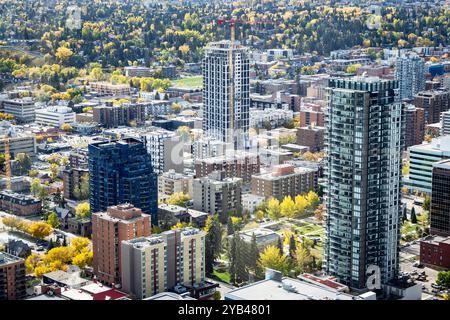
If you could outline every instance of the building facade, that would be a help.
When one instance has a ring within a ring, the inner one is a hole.
[[[440,122],[441,117],[441,113],[449,110],[450,104],[450,94],[448,91],[440,90],[434,90],[430,91],[423,91],[416,94],[414,98],[414,104],[417,108],[421,108],[424,110],[424,114],[425,120],[427,124],[437,123]]]
[[[181,229],[168,231],[152,236],[122,242],[122,290],[131,294],[140,300],[162,292],[167,291],[179,285],[190,287],[205,281],[205,232],[198,229],[190,228]]]
[[[25,260],[4,252],[0,252],[0,300],[20,300],[26,298],[26,275]]]
[[[151,220],[149,215],[145,214],[139,209],[130,204],[121,204],[119,205],[110,207],[104,212],[97,212],[92,214],[92,234],[93,256],[93,265],[94,273],[100,281],[110,285],[121,283],[121,243],[124,241],[151,235]]]
[[[310,126],[306,127],[302,127],[297,129],[297,144],[302,146],[306,146],[310,148],[311,152],[317,152],[322,150],[324,146],[324,140],[325,128],[316,126]]]
[[[205,56],[203,60],[203,129],[205,134],[224,142],[233,142],[236,148],[245,148],[248,140],[249,118],[250,99],[249,95],[250,91],[249,74],[249,59],[247,49],[238,44],[234,44],[232,49],[230,41],[222,41],[220,42],[210,43],[205,49]],[[230,55],[231,50],[232,61],[229,61]]]
[[[431,197],[430,220],[430,235],[450,236],[450,160],[445,160],[433,164],[432,173],[432,188]]]
[[[416,145],[409,148],[409,156],[410,164],[409,175],[404,177],[403,181],[405,186],[411,191],[417,191],[431,194],[432,190],[432,174],[433,164],[446,159],[450,158],[450,137],[446,136],[432,139],[431,143],[424,143],[420,145]]]
[[[402,56],[397,57],[395,65],[395,78],[399,84],[399,97],[401,100],[406,99],[412,99],[414,95],[421,91],[425,90],[425,63],[420,57],[415,54],[406,54]]]
[[[23,123],[27,123],[35,121],[35,101],[31,98],[22,98],[24,99],[19,99],[3,100],[3,106],[4,112],[13,115],[18,122]]]
[[[234,177],[232,178],[227,178],[223,172],[216,171],[205,177],[194,179],[193,186],[193,209],[211,214],[219,214],[219,216],[223,222],[227,220],[229,214],[237,213],[242,210],[241,199],[241,193],[242,179]]]
[[[158,195],[159,199],[163,199],[168,197],[176,193],[181,193],[187,194],[192,197],[193,195],[193,177],[181,174],[182,173],[177,173],[173,170],[168,170],[170,171],[165,172],[158,176]]]
[[[108,105],[98,106],[93,108],[93,121],[98,123],[107,128],[112,128],[120,126],[124,126],[135,125],[139,126],[145,124],[145,106],[141,104],[122,104],[124,105],[116,106]]]
[[[405,130],[404,134],[405,138],[405,149],[411,146],[418,145],[422,143],[424,139],[425,133],[425,118],[424,109],[416,107],[411,104],[407,104],[404,106],[405,110]]]
[[[130,138],[112,142],[102,142],[89,145],[89,159],[90,203],[91,213],[105,211],[108,207],[124,203],[130,203],[139,208],[145,213],[150,214],[152,219],[152,224],[157,224],[157,177],[151,165],[150,156],[147,152],[144,145],[140,140]]]
[[[68,124],[73,125],[75,121],[75,113],[71,108],[63,106],[51,106],[46,108],[40,109],[35,110],[35,123],[45,126],[52,126],[60,128],[64,124]]]
[[[355,288],[366,288],[367,274],[369,268],[379,269],[380,283],[387,283],[397,277],[399,269],[400,213],[400,191],[402,136],[402,105],[397,96],[398,82],[368,77],[357,77],[346,80],[334,79],[329,81],[328,96],[328,104],[325,121],[327,130],[325,139],[327,155],[325,167],[324,197],[327,210],[326,219],[326,237],[324,255],[324,269],[326,273],[336,277],[340,282]]]
[[[141,134],[147,150],[150,155],[152,165],[155,173],[159,174],[171,170],[181,173],[183,172],[183,151],[182,153],[183,146],[182,139],[180,135],[174,132],[162,129],[159,129]]]
[[[252,175],[260,173],[260,161],[258,155],[250,153],[239,153],[227,156],[218,156],[218,157],[202,159],[195,162],[196,177],[199,178],[207,176],[214,171],[223,171],[226,177],[235,177],[242,178],[244,183],[250,182]]]

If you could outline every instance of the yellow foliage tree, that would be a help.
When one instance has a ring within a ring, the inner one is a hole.
[[[292,218],[295,216],[295,204],[291,197],[290,196],[286,196],[283,200],[280,205],[280,208],[281,214],[283,217]]]
[[[285,275],[287,274],[289,266],[288,265],[288,261],[286,256],[281,254],[279,248],[272,246],[268,246],[260,255],[258,263],[259,267],[263,269],[268,268],[276,270],[281,272]]]
[[[29,226],[28,233],[32,236],[37,238],[42,239],[48,236],[52,233],[53,229],[52,229],[51,225],[45,222],[37,221],[39,222],[34,222]]]
[[[66,47],[59,47],[57,50],[55,55],[59,60],[64,61],[68,60],[73,54],[73,51],[70,49]]]
[[[89,217],[90,213],[90,205],[88,202],[85,202],[78,204],[75,209],[75,214],[77,218],[85,218]]]
[[[279,200],[275,198],[272,198],[268,200],[267,205],[267,212],[270,218],[270,219],[277,220],[281,217],[281,213]]]

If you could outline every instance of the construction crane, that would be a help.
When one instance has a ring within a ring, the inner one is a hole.
[[[5,167],[6,183],[6,187],[7,191],[12,189],[11,178],[11,166],[10,159],[11,161],[10,148],[10,136],[8,132],[5,136],[4,140],[5,156]]]
[[[234,19],[218,19],[217,21],[218,25],[222,25],[227,24],[230,26],[230,43],[228,55],[229,65],[229,71],[230,73],[229,77],[230,81],[230,115],[230,141],[233,141],[233,137],[235,125],[234,123],[235,119],[234,112],[234,104],[235,100],[234,87],[234,67],[233,50],[235,46],[235,30],[236,24],[247,25],[259,24],[266,23],[273,23],[270,21],[261,20],[249,21]]]

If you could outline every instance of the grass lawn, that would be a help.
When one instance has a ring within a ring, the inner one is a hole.
[[[196,76],[188,77],[172,81],[172,85],[176,87],[183,88],[202,88],[203,86],[203,76],[199,75],[201,76]]]
[[[212,275],[212,278],[216,278],[218,280],[226,283],[230,283],[230,276],[229,272],[219,272],[216,270],[215,270]]]
[[[299,227],[296,228],[301,235],[309,234],[314,233],[318,233],[323,230],[323,227],[316,225],[310,224],[305,226]]]

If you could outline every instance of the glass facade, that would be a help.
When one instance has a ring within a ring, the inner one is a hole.
[[[95,212],[106,211],[107,207],[119,204],[130,203],[144,212],[151,215],[151,224],[157,224],[157,177],[153,170],[149,156],[144,145],[140,140],[134,139],[120,140],[122,141],[96,143],[89,146],[90,199],[90,204],[91,212]]]
[[[402,106],[396,97],[397,82],[364,77],[350,80],[330,80],[328,91],[328,104],[325,120],[327,128],[325,138],[327,155],[325,172],[326,234],[325,257],[325,270],[330,274],[335,276],[342,282],[354,288],[362,288],[366,286],[366,271],[368,266],[373,265],[380,267],[382,283],[394,278],[398,271],[398,250],[400,227],[400,187],[402,135]]]

